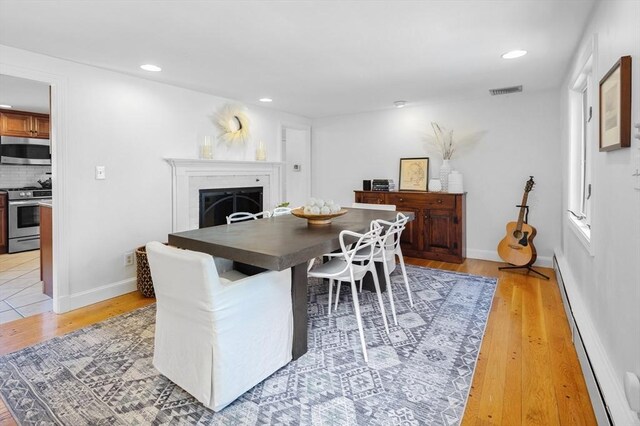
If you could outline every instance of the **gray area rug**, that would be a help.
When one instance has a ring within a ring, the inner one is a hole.
[[[309,352],[296,361],[292,362],[252,389],[219,413],[206,409],[188,394],[157,372],[152,365],[155,306],[147,307],[0,358],[0,393],[20,424],[109,425],[185,424],[246,425],[264,424],[299,425],[458,425],[462,417],[496,284],[494,279],[409,266],[407,270],[414,295],[414,308],[410,307],[401,276],[397,272],[392,276],[399,326],[392,326],[389,305],[390,335],[385,333],[375,295],[364,291],[360,300],[370,361],[364,364],[348,285],[344,285],[338,310],[330,317],[326,315],[328,285],[312,280],[309,293]]]

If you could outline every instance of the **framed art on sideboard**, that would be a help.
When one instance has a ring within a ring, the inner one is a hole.
[[[421,157],[419,158],[400,158],[400,168],[399,191],[428,191],[429,165],[429,157]]]

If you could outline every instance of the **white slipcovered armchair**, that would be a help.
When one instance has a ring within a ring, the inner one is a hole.
[[[293,323],[291,297],[291,270],[265,272],[250,277],[229,268],[230,262],[215,261],[211,255],[166,246],[157,242],[150,242],[146,246],[157,302],[155,341],[153,364],[157,370],[209,408],[219,411],[286,364],[292,359],[292,341]]]

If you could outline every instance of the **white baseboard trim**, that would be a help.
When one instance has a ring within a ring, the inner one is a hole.
[[[556,260],[563,278],[564,284],[576,325],[579,330],[595,376],[600,386],[601,391],[613,421],[617,425],[640,426],[640,420],[628,405],[623,387],[622,378],[618,376],[608,356],[585,304],[580,294],[575,278],[567,260],[561,252],[555,252]]]
[[[466,254],[468,258],[484,260],[499,262],[503,262],[498,255],[497,251],[493,250],[467,249]],[[546,256],[538,256],[536,262],[533,266],[548,267],[552,267],[553,265],[552,257]]]
[[[60,309],[58,313],[63,313],[125,294],[136,290],[136,277],[127,279],[82,292],[66,296],[63,296],[58,299]]]

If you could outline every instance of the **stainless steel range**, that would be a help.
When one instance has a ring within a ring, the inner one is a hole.
[[[40,227],[39,202],[52,199],[52,189],[43,189],[35,187],[25,187],[23,188],[15,188],[3,189],[8,195],[8,252],[13,253],[23,251],[39,249],[40,245]]]

